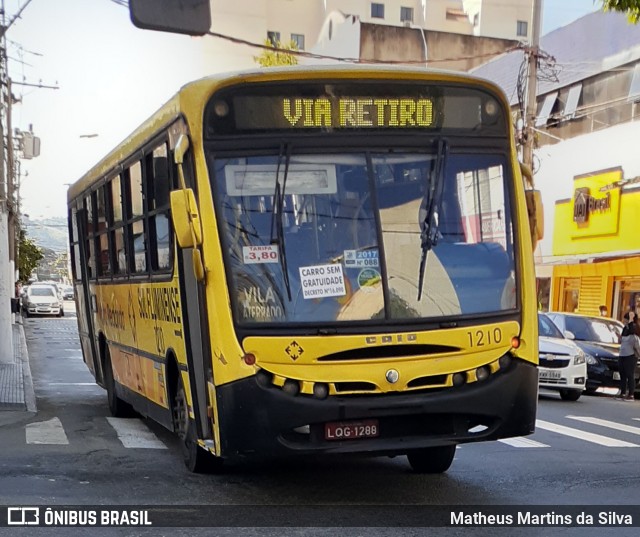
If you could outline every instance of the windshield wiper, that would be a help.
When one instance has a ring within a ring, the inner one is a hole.
[[[278,159],[276,173],[276,184],[274,194],[274,199],[271,223],[270,228],[270,244],[277,244],[279,252],[279,259],[287,292],[288,299],[291,303],[291,291],[287,265],[283,225],[283,214],[286,184],[288,175],[291,152],[291,144],[287,144],[281,145]],[[282,185],[280,187],[279,175],[282,158],[286,150],[284,173]],[[276,236],[274,237],[274,227]]]
[[[426,192],[420,209],[421,231],[421,257],[419,269],[418,294],[417,301],[421,300],[426,264],[427,254],[437,243],[439,236],[439,214],[444,185],[444,175],[445,165],[448,154],[448,142],[441,138],[437,143],[437,150],[436,159],[428,188]]]

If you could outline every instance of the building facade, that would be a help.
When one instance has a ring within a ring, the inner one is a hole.
[[[418,29],[473,36],[513,40],[527,40],[530,35],[533,0],[510,0],[506,6],[504,0],[273,0],[235,0],[231,2],[212,1],[212,16],[217,32],[261,43],[266,39],[286,44],[293,40],[300,50],[309,50],[315,47],[325,25],[332,13],[353,17],[365,24]],[[243,57],[250,58],[256,51],[245,51]]]
[[[537,116],[535,122],[536,149],[534,159],[535,184],[542,191],[545,213],[545,235],[535,254],[540,308],[597,315],[602,304],[612,317],[621,318],[627,311],[640,307],[640,240],[637,233],[637,215],[640,208],[640,154],[636,148],[640,136],[640,26],[629,24],[624,14],[595,12],[542,37],[541,50],[556,60],[544,66],[539,75]],[[515,53],[477,69],[475,74],[498,81],[508,95],[517,95],[519,69],[524,59],[523,53]],[[512,102],[515,112],[521,108],[515,97]]]

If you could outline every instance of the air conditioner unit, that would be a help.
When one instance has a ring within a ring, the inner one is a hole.
[[[412,25],[411,21],[405,20],[407,21],[403,21],[404,28],[405,27],[411,27]]]

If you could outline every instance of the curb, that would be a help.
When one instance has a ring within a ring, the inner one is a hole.
[[[36,398],[35,393],[32,374],[31,374],[29,358],[24,327],[22,319],[16,321],[16,323],[19,327],[21,351],[20,356],[22,360],[22,366],[24,390],[24,395],[26,411],[31,412],[37,412]]]

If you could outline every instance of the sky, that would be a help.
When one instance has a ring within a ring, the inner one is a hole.
[[[20,191],[23,213],[34,219],[66,215],[66,189],[157,109],[186,82],[214,73],[255,66],[252,58],[257,52],[245,46],[229,44],[213,37],[192,37],[138,29],[131,24],[127,8],[112,0],[31,0],[22,13],[11,25],[7,33],[7,45],[13,93],[17,100],[12,109],[12,126],[22,131],[32,131],[41,141],[40,157],[21,161]],[[543,0],[542,35],[597,9],[594,0]],[[7,24],[28,0],[4,0]],[[217,28],[215,19],[213,30],[233,35],[229,26]]]

